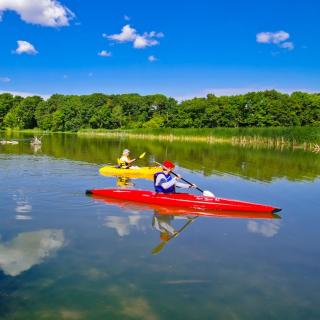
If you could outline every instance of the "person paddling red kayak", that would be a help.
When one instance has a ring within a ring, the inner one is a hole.
[[[172,177],[171,174],[175,166],[171,161],[167,160],[161,164],[163,171],[158,172],[154,174],[154,187],[156,192],[159,193],[174,193],[176,192],[175,187],[187,189],[188,188],[196,188],[198,187],[194,184],[187,184],[179,182],[178,180],[183,178],[179,175],[175,174],[175,177]]]
[[[215,195],[211,192],[207,190],[203,190],[201,189],[196,185],[190,182],[183,178],[179,175],[173,172],[173,170],[175,166],[171,161],[167,160],[161,164],[157,162],[155,162],[155,163],[163,168],[163,173],[164,175],[167,179],[167,181],[163,181],[164,183],[169,182],[174,179],[169,174],[173,174],[176,178],[174,183],[172,182],[175,186],[183,188],[194,188],[201,192],[204,196],[211,197],[215,197]],[[175,193],[175,188],[173,187],[174,190],[171,189],[169,192],[157,190],[158,185],[162,182],[156,179],[159,178],[155,175],[160,175],[161,172],[155,174],[154,183],[155,188],[157,193]],[[167,189],[168,184],[164,184],[165,185],[159,188],[168,190]],[[176,181],[180,179],[188,184],[187,185]],[[170,189],[170,185],[169,183],[169,187]],[[176,184],[178,183],[179,185]]]

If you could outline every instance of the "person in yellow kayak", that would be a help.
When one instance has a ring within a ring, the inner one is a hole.
[[[188,184],[182,183],[178,181],[182,177],[179,175],[174,176],[176,177],[172,177],[170,173],[172,172],[175,167],[175,166],[171,161],[167,160],[162,163],[162,169],[163,171],[155,173],[154,176],[154,187],[156,192],[159,193],[174,193],[176,192],[175,187],[182,188],[196,188],[198,187],[194,184]]]
[[[124,149],[122,155],[118,161],[118,165],[119,163],[120,168],[125,169],[126,169],[130,168],[131,164],[135,161],[137,160],[135,159],[130,159],[129,155],[130,153],[131,152],[127,149]]]

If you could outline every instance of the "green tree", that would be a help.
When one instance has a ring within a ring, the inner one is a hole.
[[[27,97],[20,102],[20,103],[10,110],[4,120],[5,126],[18,128],[23,129],[30,129],[35,128],[37,123],[35,117],[35,111],[39,103],[43,101],[41,97],[37,96],[30,96],[32,97]]]
[[[150,120],[143,124],[143,128],[149,128],[151,129],[160,128],[164,127],[165,120],[163,116],[159,115],[154,115]]]
[[[14,97],[12,94],[8,93],[2,93],[4,94],[0,94],[0,127],[3,127],[4,125],[4,119],[7,113],[20,102],[23,98],[19,96]]]
[[[35,112],[35,117],[37,122],[37,126],[42,129],[45,130],[51,130],[53,125],[53,116],[55,112],[62,104],[62,102],[64,98],[64,96],[60,94],[53,94],[48,100],[40,102]]]

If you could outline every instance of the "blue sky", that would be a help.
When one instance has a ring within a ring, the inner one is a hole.
[[[211,92],[221,95],[274,88],[287,93],[296,90],[319,91],[320,83],[319,73],[320,69],[320,23],[318,17],[320,2],[315,0],[295,1],[241,1],[237,0],[221,1],[146,1],[58,0],[0,0],[0,10],[2,18],[0,22],[0,91],[34,93],[46,96],[54,93],[83,94],[96,92],[111,93],[136,92],[142,94],[161,93],[178,98],[201,96]]]

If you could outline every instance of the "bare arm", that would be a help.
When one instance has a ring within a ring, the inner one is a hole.
[[[120,160],[126,162],[124,163],[130,164],[135,161],[137,160],[135,159],[129,160],[129,158],[127,156],[123,155],[122,155],[120,159]]]

